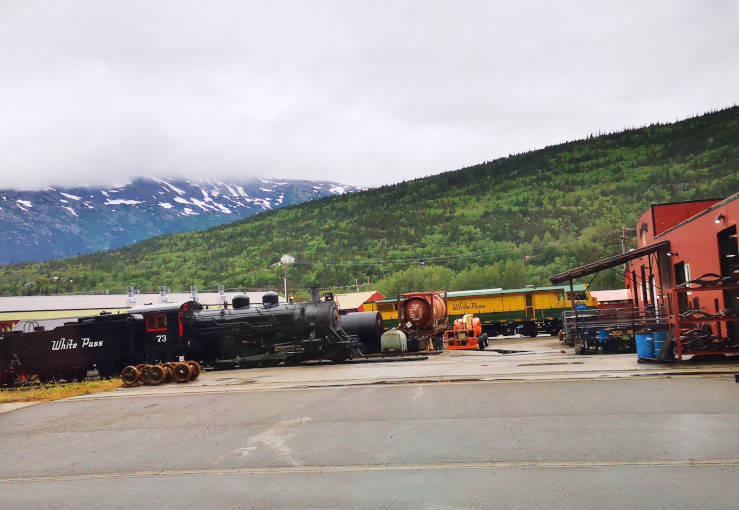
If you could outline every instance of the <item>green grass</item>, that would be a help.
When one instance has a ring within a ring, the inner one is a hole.
[[[110,380],[89,381],[70,383],[43,385],[37,385],[19,388],[10,388],[0,390],[0,403],[47,401],[51,401],[76,396],[108,391],[118,388],[123,384],[119,378],[109,379]]]

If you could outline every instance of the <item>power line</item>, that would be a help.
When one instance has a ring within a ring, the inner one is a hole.
[[[481,252],[472,252],[458,255],[422,256],[416,256],[412,258],[384,259],[371,259],[360,261],[333,260],[296,260],[295,265],[327,264],[333,266],[356,266],[384,264],[402,262],[414,263],[433,261],[447,261],[463,259],[474,260],[491,255],[496,255],[515,252],[523,249],[521,246],[514,247],[496,250],[488,250]],[[556,246],[568,245],[580,241],[574,238],[573,240],[558,242]],[[539,251],[551,245],[530,246],[529,251]],[[427,247],[434,247],[432,244]]]

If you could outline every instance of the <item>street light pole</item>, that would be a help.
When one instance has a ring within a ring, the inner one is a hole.
[[[287,264],[283,264],[284,278],[284,292],[286,301],[289,302],[288,291],[287,272],[287,268],[288,268]]]
[[[285,298],[286,302],[289,302],[288,287],[287,274],[289,265],[294,263],[295,259],[292,255],[284,254],[281,258],[279,264],[283,266],[284,288]]]

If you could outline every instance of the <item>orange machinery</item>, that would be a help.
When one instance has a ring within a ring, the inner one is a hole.
[[[466,314],[461,318],[454,320],[453,329],[445,330],[445,339],[446,349],[454,350],[471,349],[475,349],[484,350],[488,344],[488,335],[482,332],[482,325],[480,319],[470,314]]]

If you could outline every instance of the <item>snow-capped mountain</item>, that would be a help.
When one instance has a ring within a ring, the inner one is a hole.
[[[53,259],[121,247],[161,234],[197,230],[237,220],[264,211],[328,196],[360,191],[364,188],[337,184],[332,182],[257,178],[236,182],[145,177],[122,186],[107,188],[48,188],[42,191],[0,190],[0,264]]]

